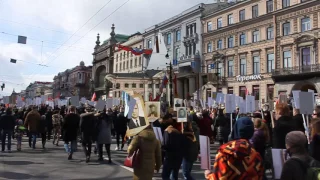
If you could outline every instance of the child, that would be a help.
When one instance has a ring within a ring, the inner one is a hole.
[[[23,125],[23,121],[20,119],[19,118],[17,125],[15,127],[15,136],[17,140],[17,150],[20,151],[21,151],[21,149],[22,137],[25,130],[25,127]]]

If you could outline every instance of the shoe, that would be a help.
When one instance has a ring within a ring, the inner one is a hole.
[[[18,149],[17,150],[17,151],[21,151],[21,148],[20,148]]]
[[[121,151],[123,151],[123,148],[121,148]]]
[[[86,163],[89,163],[90,159],[90,157],[88,155],[86,158]]]
[[[116,146],[115,151],[119,151],[120,149],[121,148],[117,147]]]
[[[109,158],[108,163],[111,164],[112,162],[111,158],[110,160]]]
[[[68,160],[72,160],[72,154],[70,152],[68,155]]]

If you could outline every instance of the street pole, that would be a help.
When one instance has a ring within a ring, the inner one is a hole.
[[[174,105],[173,98],[173,85],[171,84],[173,84],[172,80],[173,82],[172,77],[172,65],[171,60],[169,65],[170,67],[170,73],[169,77],[170,83],[169,88],[170,86],[170,107],[173,108],[173,103]]]

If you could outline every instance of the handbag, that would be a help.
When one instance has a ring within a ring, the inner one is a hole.
[[[139,164],[140,154],[141,154],[140,151],[140,143],[141,145],[140,141],[141,141],[138,135],[138,147],[133,153],[131,156],[128,155],[125,160],[124,162],[124,166],[132,168],[136,168],[138,167],[140,163]]]

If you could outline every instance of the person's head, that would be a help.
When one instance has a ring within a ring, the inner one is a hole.
[[[252,118],[246,117],[242,117],[238,119],[235,124],[234,127],[232,134],[232,139],[249,139],[253,136],[254,130],[254,125],[251,119]]]
[[[72,113],[76,113],[76,107],[74,106],[70,106],[69,108],[69,112]]]
[[[263,107],[263,111],[268,111],[269,109],[269,105],[265,104]]]
[[[262,130],[266,138],[266,140],[268,143],[270,139],[269,130],[266,124],[266,122],[265,124],[261,118],[255,118],[254,121],[254,125],[255,129],[257,129]]]
[[[12,114],[12,110],[9,106],[6,110],[6,114],[9,115],[11,115]]]
[[[18,125],[23,125],[23,122],[20,118],[18,121]]]
[[[296,108],[293,108],[293,116],[300,114],[300,110]]]
[[[286,139],[285,140],[287,152],[290,156],[293,154],[303,154],[307,153],[306,145],[307,143],[307,138],[303,132],[299,131],[291,131],[286,135]]]
[[[202,117],[209,117],[209,112],[207,111],[203,111],[202,113]]]
[[[59,114],[61,112],[58,110],[56,110],[52,113],[55,114]]]
[[[284,103],[278,103],[280,104],[276,104],[275,108],[276,120],[283,116],[288,116],[290,115],[290,111],[288,105]]]
[[[120,110],[120,112],[124,112],[124,107],[121,107]]]
[[[139,108],[137,102],[134,107],[133,114],[132,112],[132,116],[134,119],[138,118],[139,114]]]
[[[314,137],[316,135],[320,135],[320,119],[316,118],[318,119],[312,119],[311,124],[311,137]]]
[[[156,106],[154,104],[150,104],[152,105],[149,105],[149,108],[151,113],[156,112]]]
[[[179,116],[181,117],[185,117],[185,113],[186,113],[184,109],[182,108],[180,109],[179,110]]]
[[[312,118],[320,118],[320,108],[318,105],[314,110],[312,116]]]
[[[168,113],[164,115],[162,119],[162,122],[168,125],[172,125],[173,123],[172,115],[169,113]]]
[[[190,111],[188,112],[194,111],[194,110],[193,106],[189,106],[188,110]]]

